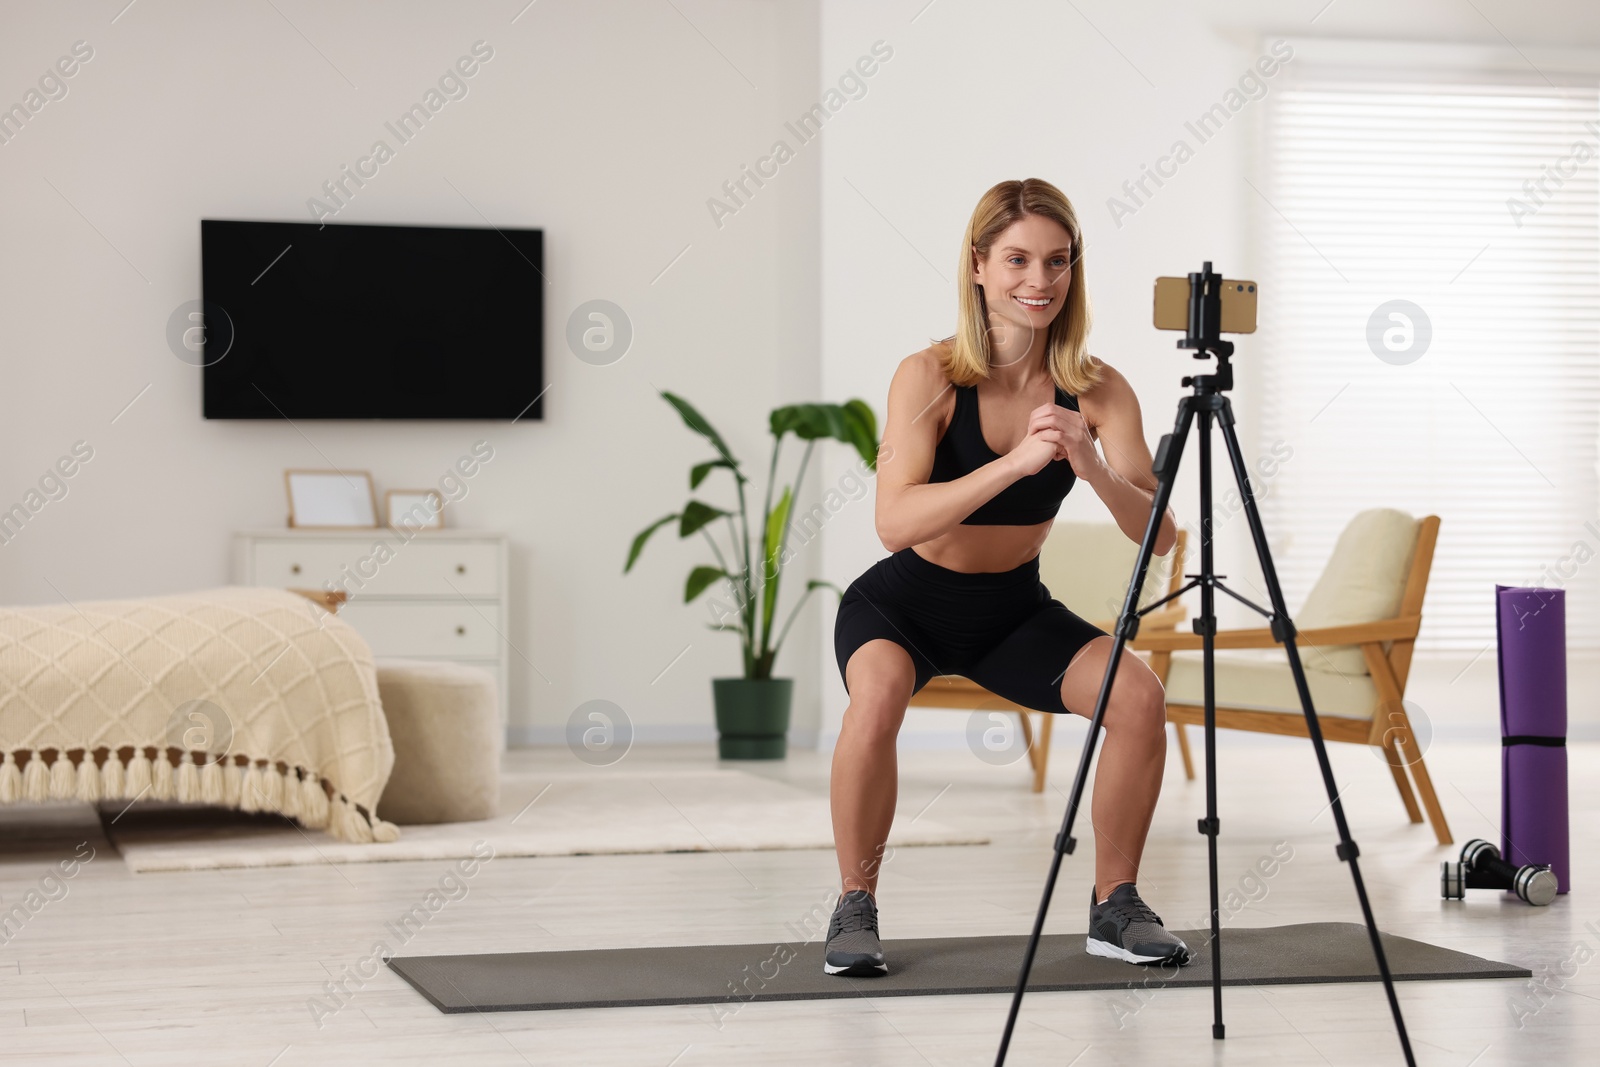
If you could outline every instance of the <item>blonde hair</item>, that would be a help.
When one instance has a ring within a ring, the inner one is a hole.
[[[967,386],[989,377],[992,354],[985,296],[973,276],[972,254],[986,259],[994,243],[1007,228],[1028,215],[1044,216],[1060,224],[1070,234],[1074,270],[1063,311],[1049,325],[1046,342],[1046,365],[1055,383],[1072,395],[1081,395],[1103,378],[1086,348],[1092,315],[1084,280],[1084,259],[1081,230],[1073,205],[1057,187],[1039,178],[999,182],[983,194],[973,212],[964,235],[958,269],[958,332],[936,343],[950,346],[941,358],[944,373],[956,385]]]

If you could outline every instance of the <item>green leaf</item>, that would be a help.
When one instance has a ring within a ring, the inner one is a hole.
[[[663,390],[661,394],[678,412],[687,426],[692,430],[707,438],[725,462],[737,472],[738,462],[733,456],[720,435],[709,423],[690,403],[674,394]]]
[[[871,469],[876,470],[879,441],[875,414],[869,405],[860,398],[849,400],[843,407],[850,429],[850,443],[854,445],[863,461]]]
[[[706,566],[696,566],[687,578],[685,590],[685,603],[691,602],[707,588],[717,580],[730,577],[725,571],[718,567]]]
[[[679,529],[680,537],[688,537],[719,517],[731,513],[696,500],[691,500],[684,506]]]
[[[645,544],[653,533],[662,526],[680,517],[678,513],[672,513],[658,520],[639,533],[633,540],[624,570],[625,574],[629,572],[634,563],[639,556]]]
[[[832,589],[842,598],[844,591],[834,583],[824,580],[814,580],[808,581],[806,588],[808,592],[824,587]]]
[[[833,439],[855,448],[869,467],[875,470],[878,443],[875,416],[869,406],[861,399],[853,399],[845,404],[797,404],[774,409],[770,419],[770,430],[778,438],[791,431],[804,440]]]
[[[764,588],[762,610],[762,620],[763,634],[769,633],[779,581],[781,565],[777,559],[778,549],[783,531],[787,525],[792,500],[790,488],[786,486],[782,496],[767,518],[765,533],[763,580]]]
[[[804,440],[827,438],[841,439],[845,431],[845,418],[839,405],[827,404],[805,403],[776,408],[771,414],[769,425],[772,433],[779,437],[791,431]]]
[[[747,480],[735,465],[721,459],[701,462],[692,468],[690,474],[690,488],[694,489],[698,487],[711,470],[720,467],[728,468],[741,480]]]
[[[713,623],[711,624],[706,624],[708,629],[719,631],[725,631],[743,634],[742,627],[724,623]]]

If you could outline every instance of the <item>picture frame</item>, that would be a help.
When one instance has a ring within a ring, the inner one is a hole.
[[[287,469],[284,476],[289,505],[288,525],[292,528],[353,529],[374,529],[378,527],[375,491],[370,473],[366,471]]]
[[[390,489],[385,492],[385,522],[390,528],[398,530],[414,530],[443,529],[445,524],[443,514],[444,502],[441,492],[433,489]]]

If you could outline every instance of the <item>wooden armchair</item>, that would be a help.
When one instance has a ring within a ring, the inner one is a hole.
[[[1453,841],[1411,726],[1403,698],[1440,523],[1436,515],[1418,519],[1395,509],[1374,509],[1357,514],[1342,532],[1328,564],[1295,620],[1296,641],[1324,739],[1369,744],[1382,750],[1412,824],[1423,820],[1405,772],[1408,766],[1440,846]],[[1310,737],[1285,653],[1268,628],[1217,632],[1215,666],[1216,727],[1303,737]],[[1195,777],[1184,727],[1204,723],[1201,635],[1190,633],[1160,633],[1142,628],[1131,647],[1150,653],[1150,665],[1166,686],[1167,714],[1177,729],[1187,777]]]
[[[1108,633],[1113,631],[1137,557],[1139,545],[1128,538],[1114,523],[1055,523],[1040,554],[1041,579],[1055,598]],[[1032,791],[1043,792],[1055,715],[1035,712],[997,695],[960,675],[942,675],[933,678],[910,700],[910,706],[1015,712],[1018,716],[1033,775]],[[1175,592],[1182,582],[1187,531],[1179,530],[1174,548],[1165,556],[1154,557],[1147,571],[1141,604],[1147,604]],[[1141,633],[1174,632],[1187,613],[1183,605],[1176,601],[1141,618]],[[1036,738],[1029,714],[1039,714],[1042,721]]]

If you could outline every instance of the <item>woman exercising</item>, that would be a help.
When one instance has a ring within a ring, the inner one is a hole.
[[[1156,487],[1137,398],[1124,376],[1086,351],[1091,309],[1084,286],[1082,235],[1074,209],[1059,189],[1040,179],[1001,182],[983,194],[965,230],[956,334],[902,360],[891,382],[877,482],[876,530],[889,555],[852,582],[838,606],[834,647],[849,701],[832,762],[831,807],[842,889],[828,932],[825,968],[832,975],[885,974],[874,892],[897,797],[896,740],[910,697],[937,674],[958,674],[1030,709],[1091,717],[1114,641],[1111,636],[1064,607],[1040,581],[1038,555],[1063,498],[1079,478],[1093,488],[1130,540],[1141,540]],[[1124,650],[1107,706],[1091,811],[1096,847],[1087,949],[1090,953],[1137,963],[1189,962],[1188,947],[1141,901],[1134,884],[1161,783],[1166,750],[1164,688],[1141,659]],[[1154,553],[1164,555],[1176,541],[1171,509],[1162,516]]]

